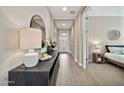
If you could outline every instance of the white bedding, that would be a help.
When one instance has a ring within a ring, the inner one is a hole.
[[[109,59],[119,62],[124,64],[124,55],[118,54],[109,53],[105,53],[105,55],[104,56]]]

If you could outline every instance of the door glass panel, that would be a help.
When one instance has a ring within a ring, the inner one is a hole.
[[[68,37],[67,32],[62,32],[64,33],[61,32],[59,36],[59,48],[60,52],[68,52],[68,46],[69,48],[68,43]]]

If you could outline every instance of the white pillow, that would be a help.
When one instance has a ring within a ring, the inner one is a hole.
[[[124,48],[121,48],[121,52],[123,56],[124,54]]]
[[[122,54],[121,50],[122,52],[122,48],[118,47],[108,47],[108,49],[109,49],[111,53],[118,54]]]

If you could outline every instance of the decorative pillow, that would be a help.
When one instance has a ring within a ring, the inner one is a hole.
[[[121,52],[123,56],[124,54],[124,48],[121,48]]]
[[[111,53],[118,54],[122,54],[121,50],[122,52],[122,48],[118,47],[108,47],[108,49],[109,49]]]

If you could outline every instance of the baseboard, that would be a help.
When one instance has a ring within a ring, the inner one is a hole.
[[[77,59],[75,59],[75,62],[78,63],[78,64],[81,68],[83,66],[80,62],[79,63]]]
[[[84,66],[80,63],[78,63],[80,67]]]
[[[86,68],[87,70],[87,68],[83,66],[84,71]]]

